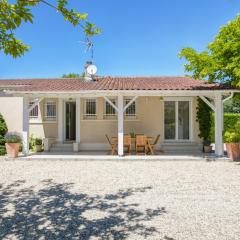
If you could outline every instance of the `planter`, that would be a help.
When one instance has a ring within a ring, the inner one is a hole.
[[[226,143],[227,153],[228,157],[234,161],[240,161],[240,143]]]
[[[42,145],[34,145],[36,146],[36,150],[37,152],[41,152],[42,150]]]
[[[210,145],[205,145],[204,148],[204,152],[206,153],[210,153],[212,150],[212,146]]]
[[[20,144],[18,143],[5,143],[7,154],[8,157],[10,158],[14,158],[18,157],[19,150]]]

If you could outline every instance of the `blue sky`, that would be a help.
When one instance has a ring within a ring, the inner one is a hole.
[[[225,24],[240,12],[239,0],[155,0],[118,0],[70,0],[70,6],[75,7],[80,11],[89,13],[89,21],[96,23],[103,31],[101,35],[94,38],[94,61],[98,68],[98,75],[111,75],[115,76],[124,75],[144,76],[169,75],[184,75],[183,61],[176,57],[182,47],[189,46],[202,51],[218,32],[219,27]],[[21,58],[13,59],[9,56],[5,56],[0,51],[0,78],[58,77],[69,72],[81,73],[86,60],[90,59],[90,54],[85,52],[84,46],[80,42],[85,40],[80,28],[74,28],[52,9],[41,4],[34,11],[34,24],[24,24],[17,32],[18,37],[31,46],[31,50]]]

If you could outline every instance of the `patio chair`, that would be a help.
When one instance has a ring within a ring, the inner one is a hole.
[[[105,135],[109,144],[111,148],[111,155],[115,155],[113,154],[117,153],[116,146],[117,148],[117,144],[116,143],[112,143],[109,138],[107,134]]]
[[[154,154],[155,148],[160,138],[160,134],[158,135],[157,136],[153,143],[150,143],[149,141],[148,146],[148,152],[150,152],[153,156]]]
[[[124,148],[127,148],[127,151],[130,155],[131,151],[131,136],[129,135],[124,135]]]
[[[144,135],[136,135],[136,147],[135,145],[136,154],[138,154],[138,150],[141,149],[143,149],[143,153],[147,154],[146,153],[147,147],[147,137]]]

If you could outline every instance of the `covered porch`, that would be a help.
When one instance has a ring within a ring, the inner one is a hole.
[[[223,156],[224,151],[222,135],[223,127],[223,103],[227,97],[231,97],[231,92],[221,91],[180,91],[164,91],[117,91],[110,91],[106,92],[102,91],[71,93],[50,93],[46,94],[38,93],[31,94],[27,93],[23,95],[23,150],[25,155],[29,155],[29,133],[32,128],[36,127],[33,121],[29,120],[29,114],[37,105],[40,110],[40,104],[44,102],[44,108],[49,109],[43,100],[49,99],[55,103],[55,110],[51,107],[49,107],[50,114],[55,113],[56,117],[54,122],[43,122],[42,125],[46,128],[45,133],[50,132],[54,132],[51,137],[50,135],[44,137],[44,150],[51,155],[60,155],[64,152],[73,156],[104,156],[109,155],[110,147],[104,134],[109,135],[110,139],[117,138],[117,156],[122,157],[126,154],[124,150],[124,134],[142,134],[154,138],[160,134],[160,140],[157,144],[155,152],[156,156],[164,156],[185,155],[196,157],[205,156],[201,154],[201,141],[198,137],[198,130],[196,120],[196,100],[198,96],[203,100],[211,107],[215,114],[215,156]],[[106,117],[106,108],[110,112]],[[134,149],[132,149],[131,155],[135,155]]]

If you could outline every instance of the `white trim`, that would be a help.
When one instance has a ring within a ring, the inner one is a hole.
[[[31,110],[33,110],[33,107],[34,109],[37,105],[39,108],[39,103],[44,99],[42,98],[38,99],[35,99],[35,101],[29,101],[34,103],[29,107],[29,112],[30,114]]]
[[[123,111],[124,113],[127,109],[127,108],[131,106],[134,101],[138,98],[138,96],[134,96],[136,97],[132,98],[130,102],[125,106],[124,107]],[[127,99],[128,99],[128,98],[127,97]],[[136,116],[136,113],[135,114]]]
[[[59,98],[58,101],[58,114],[57,112],[58,118],[57,116],[58,122],[58,140],[59,142],[63,142],[64,137],[63,130],[64,126],[63,128],[64,117],[63,110],[64,108],[63,103],[63,99]]]
[[[81,139],[81,133],[80,135],[81,130],[80,126],[81,112],[81,100],[80,98],[76,98],[76,142],[79,143],[80,143]]]
[[[118,111],[118,109],[117,105],[114,104],[108,97],[104,96],[103,99],[104,97],[105,101],[107,101],[116,111],[117,113]],[[106,106],[105,105],[104,112],[106,109],[105,110]],[[115,99],[115,98],[114,97],[114,99]],[[116,102],[117,102],[117,101],[116,100]]]
[[[213,110],[214,112],[215,110],[215,106],[210,102],[208,100],[205,96],[198,96]]]
[[[23,118],[22,119],[22,151],[25,156],[29,154],[29,99],[27,98],[23,98],[23,102],[22,115]]]
[[[119,156],[123,156],[124,154],[123,138],[124,132],[124,128],[123,130],[124,126],[123,122],[124,120],[124,112],[123,99],[123,95],[119,95],[118,98],[118,154]]]

